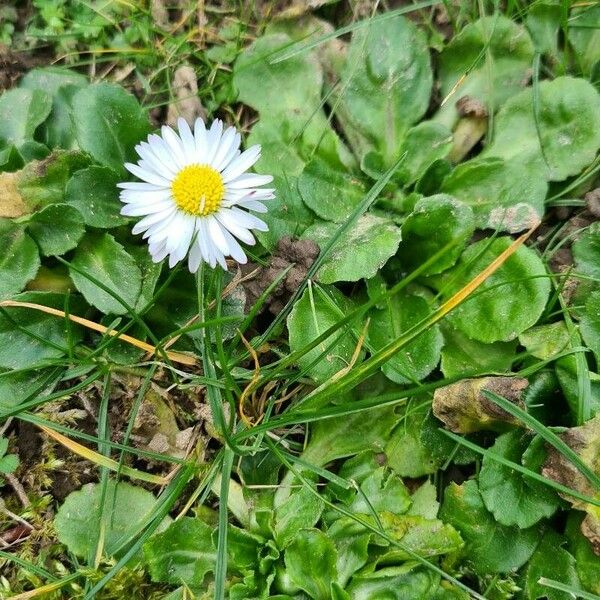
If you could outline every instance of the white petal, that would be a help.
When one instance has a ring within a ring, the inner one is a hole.
[[[269,183],[273,181],[273,177],[269,175],[262,175],[251,173],[247,173],[237,178],[227,182],[227,189],[236,190],[247,188],[255,188]]]
[[[182,166],[186,166],[185,155],[183,149],[183,144],[180,137],[175,133],[173,129],[167,126],[163,126],[161,129],[162,138],[167,145],[173,155],[176,159],[178,164]]]
[[[225,255],[229,254],[229,247],[226,239],[223,233],[223,229],[219,222],[211,215],[206,218],[207,225],[211,240],[221,253]]]
[[[266,223],[254,215],[243,210],[233,207],[228,209],[232,214],[237,224],[249,229],[256,229],[260,231],[268,231],[268,227]]]
[[[180,117],[177,122],[179,134],[182,141],[183,148],[187,165],[196,162],[195,141],[194,136],[188,124],[184,119]]]
[[[220,119],[216,119],[211,125],[210,129],[207,133],[207,139],[205,159],[207,164],[211,165],[214,157],[218,149],[219,143],[220,143],[223,129],[223,123]]]
[[[202,253],[199,245],[197,241],[191,247],[188,259],[188,268],[191,273],[196,273],[202,260]]]
[[[195,218],[187,215],[184,226],[182,230],[178,245],[172,253],[172,255],[177,262],[181,261],[185,257],[189,250],[192,239],[195,229]]]
[[[153,262],[157,263],[162,261],[166,257],[167,253],[166,248],[162,245],[155,248],[149,245],[149,250],[151,254]]]
[[[194,127],[195,148],[196,158],[199,164],[204,164],[207,162],[206,158],[207,154],[207,131],[204,122],[201,118],[197,118]]]
[[[169,156],[164,157],[158,150],[158,146],[155,144],[150,144],[146,142],[142,142],[135,148],[141,158],[147,161],[153,165],[154,169],[159,174],[170,180],[176,175],[178,169],[176,165]]]
[[[150,243],[156,243],[165,239],[168,237],[168,233],[172,222],[179,212],[175,211],[169,214],[164,220],[149,227],[142,237],[145,239],[149,238]]]
[[[223,228],[222,230],[225,237],[227,241],[229,248],[229,255],[240,264],[246,264],[247,260],[247,257],[239,243],[235,239],[227,229]]]
[[[136,202],[145,202],[152,203],[158,201],[162,201],[171,199],[171,194],[170,190],[156,190],[141,192],[130,190],[124,190],[120,192],[120,200],[125,203]]]
[[[144,216],[153,213],[164,211],[172,207],[172,201],[165,201],[146,205],[138,203],[130,203],[124,206],[121,210],[121,214],[125,216]]]
[[[258,201],[254,200],[242,200],[238,202],[237,201],[236,206],[237,206],[260,213],[268,213],[268,208],[264,204]]]
[[[172,207],[171,209],[162,211],[155,213],[150,214],[145,217],[139,221],[135,224],[132,230],[132,234],[136,235],[143,232],[153,225],[161,222],[168,218],[177,210],[176,207]]]
[[[231,233],[240,240],[250,245],[255,245],[255,238],[249,230],[238,223],[233,215],[228,211],[222,209],[215,214],[215,218]]]
[[[246,150],[239,156],[231,161],[231,162],[222,173],[223,181],[226,183],[238,177],[244,173],[255,164],[260,157],[261,149],[260,145],[255,145]]]
[[[152,191],[170,189],[170,184],[167,186],[158,186],[150,183],[144,182],[123,182],[117,184],[117,187],[124,190],[137,191]]]
[[[218,171],[221,171],[222,165],[225,159],[237,151],[241,141],[241,137],[233,127],[228,127],[223,134],[220,142],[210,165]]]
[[[138,165],[130,163],[125,163],[125,168],[138,178],[158,186],[165,187],[170,187],[170,181],[154,172],[143,168]]]

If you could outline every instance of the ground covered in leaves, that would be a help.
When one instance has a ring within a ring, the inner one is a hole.
[[[600,598],[600,6],[594,3],[551,0],[492,2],[378,2],[318,0],[306,1],[127,3],[34,0],[0,7],[0,516],[0,597],[86,600],[228,598],[239,600],[542,599]],[[121,216],[117,183],[128,178],[123,162],[135,159],[134,146],[161,125],[178,119],[220,118],[242,130],[246,145],[262,144],[256,172],[274,175],[276,194],[247,264],[198,271],[152,263],[143,240],[131,234],[132,219]]]

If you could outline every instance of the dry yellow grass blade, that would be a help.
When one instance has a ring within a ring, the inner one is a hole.
[[[136,338],[106,327],[93,321],[75,315],[67,314],[61,310],[34,303],[9,300],[0,302],[0,307],[8,307],[27,308],[40,311],[57,317],[66,318],[76,323],[85,327],[109,336],[117,336],[122,341],[144,350],[150,354],[155,355],[160,352],[157,348]],[[190,366],[196,366],[198,363],[194,357],[178,352],[165,350],[166,354],[171,361]]]
[[[124,474],[132,478],[151,483],[161,485],[165,485],[169,482],[167,478],[151,474],[123,465],[119,466],[118,462],[108,457],[102,455],[78,443],[50,428],[42,425],[36,424],[41,430],[68,449],[86,459],[100,466],[105,467],[115,472],[119,471]]]
[[[66,585],[75,579],[74,577],[70,577],[65,580],[57,581],[40,587],[30,591],[19,594],[15,596],[11,596],[11,600],[26,600],[47,594],[58,590]]]

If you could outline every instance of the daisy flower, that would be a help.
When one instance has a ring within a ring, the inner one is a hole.
[[[263,213],[268,210],[263,201],[274,198],[273,190],[259,187],[272,182],[272,176],[247,173],[260,157],[260,146],[256,145],[240,153],[241,135],[232,127],[224,128],[223,122],[216,119],[208,130],[201,119],[196,120],[193,132],[185,120],[180,118],[178,122],[178,134],[170,127],[162,126],[161,135],[153,134],[135,148],[140,159],[136,164],[126,163],[124,167],[141,181],[119,183],[121,201],[125,204],[120,213],[130,217],[143,217],[133,228],[133,234],[143,233],[143,238],[148,240],[150,254],[154,262],[159,262],[168,256],[170,268],[187,256],[189,269],[194,274],[203,261],[214,268],[218,264],[227,269],[225,258],[229,256],[240,263],[246,263],[247,257],[239,242],[252,245],[256,242],[251,230],[268,231],[266,223],[249,211]]]

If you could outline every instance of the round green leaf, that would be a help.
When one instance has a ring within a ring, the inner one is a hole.
[[[540,584],[539,581],[542,577],[558,581],[574,589],[580,589],[580,582],[577,574],[575,558],[564,547],[567,541],[550,528],[544,536],[538,547],[524,570],[524,597],[528,600],[544,599],[549,600],[572,600],[574,595],[572,593],[554,589]]]
[[[58,511],[54,520],[54,525],[59,541],[67,546],[70,552],[83,559],[93,558],[100,535],[104,535],[104,555],[111,556],[119,549],[120,545],[139,533],[156,507],[156,498],[149,492],[142,488],[123,482],[116,483],[109,479],[104,500],[102,496],[102,485],[94,483],[87,484],[77,491],[69,494]],[[99,530],[103,524],[103,531]]]
[[[127,223],[127,218],[120,215],[122,204],[119,199],[119,192],[116,186],[120,179],[117,173],[110,168],[98,166],[93,166],[79,171],[68,181],[65,193],[66,202],[72,205],[83,215],[86,225],[98,228],[112,228]]]
[[[511,98],[498,113],[495,123],[493,143],[486,150],[484,155],[502,158],[526,165],[530,168],[540,168],[548,181],[560,181],[579,173],[593,161],[600,146],[600,94],[587,80],[564,76],[540,83],[537,113],[532,89],[528,89]]]
[[[340,223],[346,220],[365,195],[365,190],[360,180],[349,173],[335,170],[320,160],[313,160],[307,165],[298,179],[298,190],[305,204],[323,219]]]
[[[402,226],[402,241],[399,248],[398,255],[403,266],[408,272],[417,268],[451,242],[456,243],[422,274],[437,274],[452,266],[456,261],[474,230],[474,223],[473,212],[470,207],[450,196],[440,194],[419,200],[415,205],[412,213],[407,217]]]
[[[149,125],[146,113],[139,105],[135,97],[125,91],[122,87],[106,83],[101,83],[88,86],[78,91],[72,99],[74,125],[78,142],[81,149],[89,153],[100,163],[110,167],[120,174],[125,174],[123,163],[137,159],[133,147],[149,133]]]
[[[144,560],[153,581],[178,585],[184,584],[193,588],[200,588],[207,573],[213,570],[216,560],[216,552],[212,543],[212,532],[213,528],[196,518],[184,517],[169,525],[166,530],[152,537],[144,546]]]
[[[104,313],[124,314],[128,311],[123,304],[110,294],[95,283],[91,278],[95,279],[130,306],[134,306],[140,294],[142,282],[142,274],[133,257],[109,234],[89,233],[83,239],[79,245],[71,263],[70,274],[74,284],[90,304],[95,306]]]
[[[48,119],[44,124],[41,138],[50,148],[54,147],[71,148],[75,139],[71,114],[71,100],[76,91],[88,84],[87,78],[79,73],[59,67],[46,67],[30,70],[23,78],[20,83],[20,87],[35,90],[41,90],[52,96],[52,109]]]
[[[348,309],[349,303],[345,297],[330,290],[332,296],[320,288],[316,287],[306,289],[302,296],[295,304],[287,319],[291,352],[295,352],[300,350],[326,330],[338,322]],[[355,333],[347,330],[333,346],[329,348],[332,342],[345,330],[341,329],[326,340],[300,358],[298,362],[300,368],[307,371],[308,375],[318,382],[326,381],[342,368],[346,367],[352,356],[357,343],[357,337]]]
[[[18,147],[22,146],[25,142],[33,140],[35,132],[39,125],[45,121],[49,114],[52,106],[51,98],[47,93],[41,90],[33,90],[16,88],[5,92],[0,96],[0,139],[9,144],[13,144]]]
[[[82,214],[75,208],[65,204],[52,204],[35,213],[29,220],[27,224],[28,231],[31,236],[39,245],[41,253],[45,256],[58,256],[76,247],[85,230]]]
[[[544,215],[544,202],[548,187],[546,182],[538,172],[518,163],[508,163],[499,159],[475,159],[459,165],[444,179],[442,190],[471,206],[477,227],[481,229],[491,229],[513,233],[527,229],[538,223]]]
[[[75,344],[81,340],[81,330],[77,325],[67,325],[65,320],[38,310],[21,307],[6,307],[0,314],[0,368],[15,369],[25,369],[43,364],[54,359],[68,355],[69,344]],[[46,292],[27,292],[14,297],[18,301],[35,303],[62,310],[65,308],[65,295]],[[77,297],[71,298],[70,309],[76,313],[82,310],[82,301],[76,302]]]
[[[541,483],[526,479],[524,475],[511,469],[484,455],[479,477],[479,488],[486,507],[502,525],[515,526],[524,529],[533,525],[544,518],[550,517],[559,508],[559,499],[557,493]],[[531,441],[531,436],[519,430],[515,430],[499,436],[490,451],[516,463],[520,463],[523,454]]]
[[[576,271],[583,274],[600,281],[600,222],[595,222],[585,229],[576,241],[572,244],[572,250],[575,261]]]
[[[373,308],[369,314],[371,320],[369,325],[367,341],[370,351],[374,353],[398,338],[431,313],[433,309],[425,298],[415,293],[404,291],[387,300],[385,307],[381,309]],[[401,350],[394,354],[382,367],[382,371],[388,378],[397,383],[417,383],[426,377],[437,365],[440,359],[440,355],[443,339],[438,325],[433,325]]]
[[[372,149],[381,153],[387,165],[397,159],[404,139],[409,128],[423,116],[428,108],[433,79],[426,37],[411,21],[401,16],[389,20],[373,22],[370,26],[356,30],[353,34],[346,62],[341,75],[343,93],[335,103],[335,110],[343,128],[352,130],[354,139],[358,136],[363,139],[356,144],[361,155]]]
[[[568,29],[568,34],[569,40],[577,55],[578,63],[584,74],[590,74],[595,66],[600,60],[600,6],[591,4],[578,7],[573,7],[569,21],[570,25]]]
[[[397,251],[401,238],[401,230],[391,220],[371,214],[365,214],[360,217],[338,240],[327,256],[318,272],[319,281],[323,283],[333,283],[339,281],[355,281],[372,278]],[[301,238],[313,240],[322,248],[336,232],[339,227],[336,223],[319,222],[305,230]]]
[[[511,256],[469,297],[449,314],[448,319],[454,327],[472,339],[483,342],[510,341],[537,322],[545,307],[551,287],[544,264],[535,251],[525,246],[522,246]],[[502,237],[494,240],[484,239],[468,247],[455,267],[446,274],[450,283],[450,289],[445,289],[444,293],[448,297],[462,288],[486,267],[513,242],[510,237]]]
[[[441,97],[445,98],[453,92],[435,118],[451,128],[457,116],[456,101],[465,95],[481,101],[490,109],[496,109],[526,85],[528,72],[532,64],[534,49],[530,37],[524,28],[498,12],[494,16],[486,17],[467,25],[453,38],[440,55],[439,74]],[[492,67],[486,61],[486,56],[490,56]]]
[[[17,188],[30,212],[53,203],[61,203],[65,201],[65,189],[68,181],[72,174],[89,165],[90,161],[89,156],[77,151],[56,150],[42,160],[29,162],[17,175]]]
[[[465,542],[464,554],[467,562],[477,574],[506,573],[516,570],[528,561],[538,544],[541,531],[537,528],[520,529],[515,527],[507,527],[497,523],[491,513],[486,509],[475,480],[470,480],[460,485],[452,483],[445,490],[444,499],[439,516],[444,522],[452,524],[461,534]]]
[[[272,63],[270,58],[275,51],[291,43],[290,37],[282,33],[263,36],[258,39],[240,55],[235,64],[233,82],[238,91],[240,101],[258,111],[262,117],[271,121],[281,118],[289,122],[305,126],[313,114],[321,106],[321,90],[323,83],[322,69],[314,53],[310,52],[301,53],[280,62]]]
[[[5,299],[22,290],[29,281],[35,277],[40,265],[40,260],[37,247],[31,238],[27,235],[23,226],[18,225],[7,219],[0,219],[0,247],[3,251],[0,255],[0,300]]]

